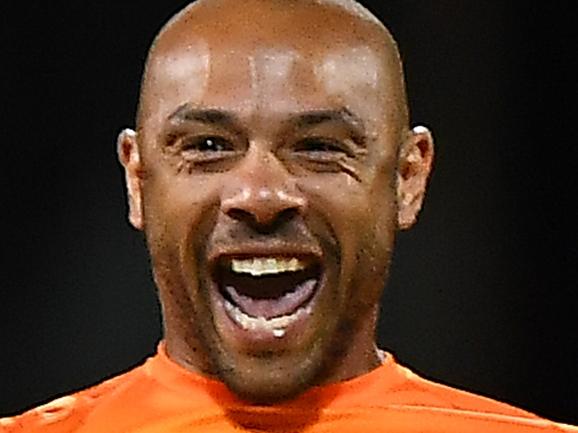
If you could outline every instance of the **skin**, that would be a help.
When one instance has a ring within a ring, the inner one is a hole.
[[[432,137],[425,127],[409,129],[403,78],[398,51],[386,28],[341,7],[309,1],[212,0],[198,2],[176,17],[162,30],[151,49],[143,81],[136,133],[127,129],[119,136],[119,159],[125,168],[131,223],[145,233],[163,311],[166,348],[171,359],[189,370],[221,380],[243,400],[263,404],[289,399],[316,385],[342,381],[371,371],[381,363],[374,341],[379,299],[386,281],[396,231],[411,227],[421,206],[433,156]],[[323,281],[305,330],[276,341],[241,338],[227,326],[214,294],[214,261],[232,254],[271,255],[306,251],[322,263]],[[207,147],[204,136],[225,144],[222,150]]]

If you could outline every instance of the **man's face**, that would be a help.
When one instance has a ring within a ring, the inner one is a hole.
[[[193,34],[175,29],[161,43],[149,67],[138,138],[143,171],[141,183],[144,211],[144,227],[163,306],[170,354],[171,338],[190,349],[190,362],[199,368],[199,359],[206,359],[204,370],[219,377],[239,395],[250,400],[266,402],[289,397],[316,383],[323,383],[340,363],[355,363],[360,356],[372,356],[376,310],[387,272],[396,226],[395,170],[398,145],[402,137],[397,104],[399,78],[389,70],[387,55],[364,37],[345,39],[326,34],[313,41],[297,29],[276,35],[245,37],[230,24],[226,39],[215,26],[198,27]]]

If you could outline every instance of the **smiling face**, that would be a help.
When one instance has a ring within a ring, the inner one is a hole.
[[[307,2],[247,1],[217,1],[196,3],[163,31],[149,57],[140,107],[138,135],[122,134],[119,143],[120,158],[126,169],[133,225],[145,231],[163,309],[168,354],[186,368],[218,377],[243,399],[263,403],[289,398],[316,384],[339,381],[369,371],[379,364],[374,342],[377,309],[398,227],[400,186],[415,178],[415,157],[399,162],[398,157],[418,149],[420,158],[431,156],[429,134],[408,135],[404,93],[398,57],[387,33],[373,22],[365,21],[340,8]],[[402,194],[406,210],[421,203],[420,190],[412,200],[415,185]],[[404,175],[395,170],[404,166]]]

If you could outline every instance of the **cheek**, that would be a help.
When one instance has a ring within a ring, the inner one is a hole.
[[[381,179],[382,184],[366,183],[362,184],[356,181],[348,181],[345,176],[339,176],[333,179],[324,178],[322,182],[304,185],[310,198],[312,211],[320,215],[330,227],[339,251],[340,259],[340,283],[343,288],[341,294],[347,298],[355,294],[356,302],[373,306],[381,293],[392,251],[395,234],[396,215],[395,196],[392,187]],[[361,291],[365,296],[358,296]]]
[[[361,184],[349,176],[342,174],[332,175],[322,174],[309,177],[301,182],[300,187],[309,200],[309,212],[312,223],[319,221],[323,227],[313,227],[314,232],[327,235],[327,245],[331,247],[342,268],[344,264],[352,262],[365,221],[370,209],[366,191]]]
[[[372,213],[370,199],[368,192],[360,183],[345,175],[340,174],[335,176],[329,175],[310,176],[306,182],[302,182],[301,188],[309,200],[310,213],[313,220],[320,220],[326,230],[322,231],[315,229],[318,233],[327,233],[329,245],[334,249],[340,263],[341,270],[347,269],[351,263],[355,262],[356,253],[360,246],[360,242],[368,228],[368,216]]]
[[[309,204],[313,212],[321,215],[338,233],[354,235],[374,234],[388,230],[396,220],[396,206],[394,189],[389,180],[381,177],[360,182],[347,175],[339,174],[334,176],[323,174],[324,175],[311,176],[299,183],[300,187],[309,199]]]
[[[216,185],[207,178],[199,177],[192,178],[183,176],[158,173],[150,176],[143,186],[143,197],[145,232],[149,241],[154,241],[156,248],[171,249],[188,245],[197,238],[196,234],[203,225],[215,207],[217,194]]]

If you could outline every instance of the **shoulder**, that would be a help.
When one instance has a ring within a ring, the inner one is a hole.
[[[521,432],[578,432],[578,428],[558,423],[542,418],[537,415],[504,402],[463,390],[425,378],[415,373],[406,367],[396,364],[399,374],[405,378],[396,389],[397,396],[389,407],[413,419],[420,416],[430,422],[445,426],[442,430],[447,432],[454,431],[450,426],[460,426],[457,431],[467,427],[472,429],[476,426],[494,431]]]
[[[57,398],[49,402],[28,410],[20,414],[10,417],[0,418],[0,433],[18,433],[22,432],[31,433],[66,433],[73,432],[82,425],[84,420],[92,411],[96,407],[119,389],[141,378],[142,365],[129,371],[104,381],[96,385],[74,393]]]
[[[423,405],[425,404],[440,408],[444,408],[476,412],[497,414],[511,416],[516,416],[526,418],[536,418],[537,416],[532,413],[503,402],[494,399],[438,382],[434,380],[428,379],[414,372],[407,367],[399,366],[406,379],[406,387],[412,390],[415,397],[416,403]]]

